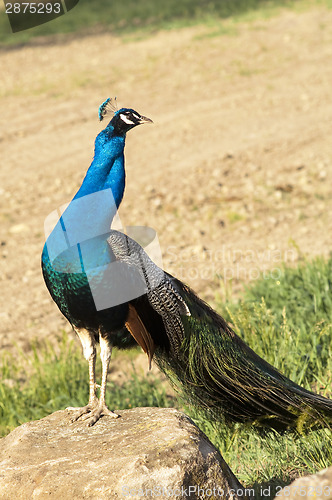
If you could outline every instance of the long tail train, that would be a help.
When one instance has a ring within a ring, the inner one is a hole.
[[[180,281],[163,271],[153,263],[140,245],[123,233],[112,231],[108,241],[116,259],[127,265],[128,273],[146,285],[146,294],[128,302],[130,311],[126,324],[127,328],[152,361],[153,356],[158,366],[185,395],[186,399],[192,404],[217,418],[223,415],[227,420],[243,422],[252,422],[256,425],[274,428],[279,431],[294,428],[300,431],[318,424],[327,426],[332,423],[332,400],[309,391],[294,383],[257,355],[230,327],[225,320],[196,295],[191,289]]]

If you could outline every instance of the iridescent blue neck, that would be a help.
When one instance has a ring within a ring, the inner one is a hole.
[[[95,152],[93,160],[89,168],[80,188],[73,199],[75,199],[107,189],[111,188],[117,209],[122,201],[125,185],[124,154],[125,136],[109,136],[103,130],[97,137],[95,143]],[[106,135],[107,141],[104,140]]]
[[[72,223],[82,221],[82,217],[91,219],[94,227],[98,234],[104,234],[106,227],[108,231],[115,214],[122,200],[125,187],[125,180],[124,157],[125,136],[113,136],[113,129],[110,125],[98,135],[95,142],[95,150],[94,157],[80,188],[74,197],[66,212],[71,210],[71,206],[76,219]]]
[[[107,247],[106,239],[101,237],[109,232],[114,217],[123,197],[125,186],[124,151],[125,141],[125,135],[119,136],[114,134],[113,128],[110,124],[96,137],[94,157],[80,188],[62,215],[46,243],[48,251],[52,260],[67,248],[81,245],[89,240],[96,239],[95,244],[100,244],[99,240],[104,242],[104,246]],[[102,253],[95,250],[95,256]],[[93,252],[90,250],[92,263]]]

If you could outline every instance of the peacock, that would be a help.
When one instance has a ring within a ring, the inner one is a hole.
[[[124,152],[126,135],[128,131],[141,124],[153,121],[130,108],[116,109],[116,101],[108,98],[100,105],[98,115],[101,122],[109,113],[115,113],[106,127],[97,135],[95,142],[94,157],[79,189],[48,237],[43,248],[41,262],[44,279],[51,296],[80,339],[85,357],[89,364],[89,400],[87,405],[81,408],[67,408],[74,412],[72,418],[73,422],[81,417],[89,419],[88,425],[93,425],[102,415],[119,416],[108,409],[105,403],[106,381],[112,346],[127,347],[135,344],[135,340],[124,328],[129,308],[128,304],[111,302],[109,307],[99,303],[118,288],[120,276],[117,283],[104,278],[106,268],[112,258],[107,239],[113,219],[122,200],[125,187],[125,169]],[[102,377],[99,400],[96,394],[97,387],[95,374],[96,346],[100,342],[100,352],[102,363]]]
[[[206,304],[186,285],[157,266],[137,242],[124,233],[110,229],[112,221],[121,202],[125,186],[124,151],[126,133],[137,125],[153,121],[128,108],[116,109],[109,98],[99,107],[99,119],[111,112],[115,113],[107,126],[96,138],[94,158],[80,188],[47,239],[42,254],[42,269],[47,288],[63,315],[68,319],[81,341],[85,358],[89,361],[89,402],[82,408],[68,408],[73,412],[72,421],[88,418],[88,426],[94,425],[102,415],[119,416],[106,407],[105,399],[107,375],[113,345],[126,348],[138,343],[147,354],[150,366],[153,359],[159,367],[184,394],[187,400],[216,419],[221,418],[231,421],[249,422],[279,430],[314,426],[318,423],[328,425],[332,420],[332,401],[298,386],[257,355],[238,337],[225,320]],[[97,341],[99,342],[102,365],[102,377],[99,400],[96,394],[95,362]]]

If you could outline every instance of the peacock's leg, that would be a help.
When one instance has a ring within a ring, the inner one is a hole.
[[[83,419],[89,419],[88,426],[92,426],[98,421],[101,416],[110,416],[114,418],[118,418],[118,415],[110,410],[108,408],[105,401],[106,390],[108,369],[111,357],[112,348],[108,340],[104,338],[100,335],[99,339],[100,341],[102,368],[102,381],[100,391],[99,403],[89,414],[84,416]]]
[[[96,363],[96,354],[95,341],[94,336],[84,329],[74,329],[79,337],[82,344],[84,356],[88,360],[89,366],[89,401],[87,405],[83,407],[68,407],[67,410],[75,412],[71,420],[72,422],[77,420],[83,415],[89,413],[98,406],[98,399],[96,395],[95,365]]]

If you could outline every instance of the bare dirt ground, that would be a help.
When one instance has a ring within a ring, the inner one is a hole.
[[[332,118],[332,11],[317,7],[301,13],[284,11],[271,18],[233,24],[229,21],[213,27],[201,26],[159,33],[151,37],[121,40],[106,34],[73,39],[65,43],[21,48],[0,53],[1,73],[0,91],[1,113],[0,219],[1,223],[0,254],[1,273],[0,348],[8,350],[16,343],[27,349],[31,338],[50,338],[70,328],[53,303],[44,285],[40,267],[40,255],[44,240],[44,221],[48,214],[70,199],[77,189],[92,159],[94,138],[101,129],[97,116],[98,105],[107,97],[117,95],[120,105],[132,107],[154,120],[155,124],[138,128],[128,134],[126,149],[127,186],[120,214],[125,225],[148,225],[157,230],[162,251],[164,268],[189,284],[212,304],[222,283],[232,281],[234,293],[264,270],[277,278],[282,259],[292,265],[303,255],[328,255],[331,248],[332,220],[331,192],[332,156],[331,128]]]

